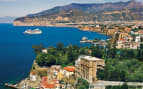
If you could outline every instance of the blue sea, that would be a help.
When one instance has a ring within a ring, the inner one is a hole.
[[[81,31],[76,28],[60,27],[28,27],[21,26],[17,27],[12,25],[13,24],[0,24],[0,89],[9,89],[11,88],[4,87],[3,84],[7,82],[15,83],[18,82],[23,79],[28,75],[32,65],[35,58],[35,56],[34,52],[32,48],[32,45],[38,45],[42,43],[45,47],[52,46],[57,46],[55,45],[59,42],[61,42],[66,46],[70,44],[75,44],[79,46],[87,46],[90,44],[80,44],[79,40],[80,41],[83,36],[87,37],[90,39],[95,39],[93,38],[102,39],[107,39],[108,37],[101,34],[95,32]],[[28,29],[35,29],[37,28],[41,29],[43,33],[40,35],[29,35],[23,34],[24,31]]]

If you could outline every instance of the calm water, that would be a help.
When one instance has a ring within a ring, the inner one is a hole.
[[[79,43],[80,39],[84,36],[88,37],[90,39],[97,38],[101,39],[105,39],[109,38],[105,36],[94,32],[89,32],[79,31],[79,30],[75,28],[71,28],[59,27],[61,28],[55,27],[15,27],[11,24],[0,24],[0,89],[10,89],[5,87],[2,85],[6,82],[10,82],[14,83],[19,81],[27,76],[29,72],[32,65],[33,61],[35,57],[34,53],[32,49],[32,45],[37,45],[41,43],[43,43],[45,47],[52,46],[56,46],[57,43],[60,42],[64,43],[65,47],[66,46],[69,44],[83,45]],[[23,34],[24,30],[29,29],[29,28],[32,29],[38,28],[42,30],[43,32],[43,34],[39,35],[27,35]]]

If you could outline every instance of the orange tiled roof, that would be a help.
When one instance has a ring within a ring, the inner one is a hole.
[[[44,77],[42,77],[42,81],[47,81],[48,79],[48,77],[46,76]]]
[[[124,39],[120,39],[120,41],[127,41]]]
[[[64,67],[64,69],[70,72],[71,72],[75,71],[75,67],[71,66],[66,66],[68,67]]]
[[[36,72],[32,72],[29,74],[33,75],[36,75]]]
[[[56,82],[59,80],[52,80],[51,83],[48,83],[47,79],[48,81],[48,77],[46,76],[42,78],[42,80],[41,84],[43,88],[51,88],[49,89],[54,88],[55,88],[56,85],[60,85],[60,84]]]
[[[42,83],[42,87],[45,88],[55,88],[55,84],[50,84],[47,82],[43,81]]]
[[[142,34],[143,32],[142,30],[140,30],[137,32]]]

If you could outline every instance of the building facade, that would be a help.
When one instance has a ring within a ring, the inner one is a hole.
[[[82,78],[86,80],[90,83],[96,83],[97,79],[97,69],[101,69],[104,68],[105,63],[103,59],[95,58],[97,57],[85,56],[79,56],[78,60],[76,60],[75,65],[76,69],[75,67],[75,75],[78,79],[78,77]]]

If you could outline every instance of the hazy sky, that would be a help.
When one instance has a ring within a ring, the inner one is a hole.
[[[0,16],[24,16],[28,14],[36,13],[41,11],[46,10],[53,7],[58,6],[64,5],[72,3],[99,3],[112,2],[125,1],[129,1],[127,0],[0,0]]]

